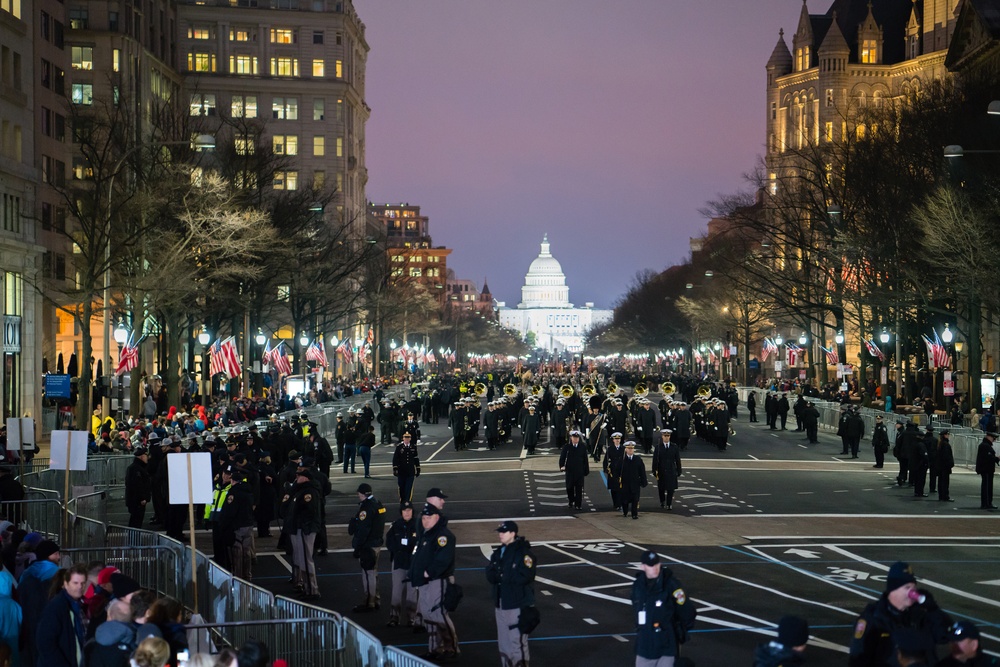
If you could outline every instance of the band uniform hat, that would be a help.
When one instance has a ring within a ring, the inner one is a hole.
[[[625,442],[624,445],[625,448],[635,448],[636,444],[634,441],[628,440],[630,441]]]
[[[648,566],[652,566],[656,565],[660,563],[660,557],[656,552],[651,550],[646,550],[642,555],[640,559],[640,564]]]
[[[510,532],[517,533],[519,529],[515,521],[509,520],[505,520],[496,528],[496,532]]]
[[[623,436],[624,435],[620,432],[616,431],[611,434],[612,439],[613,438],[622,438]]]
[[[896,561],[890,568],[886,580],[886,591],[891,592],[909,583],[915,583],[916,579],[909,564],[901,561]]]
[[[443,499],[447,499],[449,496],[445,495],[441,489],[437,487],[432,487],[427,493],[425,497],[428,498],[435,497]]]
[[[357,493],[361,493],[368,494],[372,493],[372,488],[370,484],[366,483],[361,483],[357,489]]]
[[[670,434],[672,433],[672,429],[666,428],[664,428],[660,430],[661,434]]]
[[[809,627],[808,623],[805,619],[791,615],[786,615],[779,620],[778,627],[778,642],[787,647],[793,647],[802,646],[808,643],[809,635]]]

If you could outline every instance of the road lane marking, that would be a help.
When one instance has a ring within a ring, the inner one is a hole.
[[[612,638],[613,638],[619,641],[619,642],[628,643],[630,640],[620,635],[613,635]]]
[[[591,625],[596,625],[599,623],[598,622],[592,619],[588,618],[584,618],[583,621]]]
[[[426,459],[425,463],[429,462],[432,460],[452,442],[453,442],[453,438],[449,438],[447,441],[442,444],[440,448],[435,451],[431,456]]]
[[[288,563],[283,554],[275,554],[274,556],[291,574],[292,570],[292,566]],[[257,554],[260,555],[262,554]]]
[[[560,606],[565,609],[570,609],[574,608],[569,604],[564,602],[559,604],[561,605]]]

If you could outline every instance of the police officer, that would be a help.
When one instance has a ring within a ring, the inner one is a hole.
[[[766,643],[762,643],[757,646],[754,657],[754,667],[788,667],[805,663],[803,657],[809,638],[809,626],[806,620],[797,616],[787,615],[780,619],[777,628],[777,638]]]
[[[414,626],[416,611],[416,593],[409,580],[409,569],[413,550],[416,544],[416,524],[412,502],[406,500],[400,503],[400,517],[391,524],[386,534],[385,543],[390,557],[392,572],[392,589],[389,621],[386,627],[398,627],[405,618],[407,626]]]
[[[889,450],[889,438],[886,426],[884,424],[882,415],[876,415],[876,422],[872,436],[872,443],[876,464],[871,467],[881,469],[884,465],[884,459],[885,455]]]
[[[652,462],[652,470],[657,482],[660,504],[661,508],[672,509],[672,501],[674,493],[678,487],[678,478],[682,473],[680,452],[678,447],[671,442],[671,429],[661,429],[661,440],[654,451]]]
[[[293,581],[300,597],[307,600],[316,600],[320,598],[313,555],[317,533],[326,530],[321,520],[320,507],[322,503],[322,494],[319,484],[308,469],[298,467],[292,482],[282,498],[281,508],[284,519],[283,532],[288,534],[292,549],[293,571]]]
[[[409,574],[411,583],[418,591],[418,609],[428,633],[428,652],[421,658],[436,660],[453,658],[459,654],[457,635],[453,624],[443,604],[445,589],[449,581],[453,581],[455,562],[455,537],[447,527],[447,520],[434,505],[426,504],[421,514],[422,533],[413,552]]]
[[[535,602],[533,588],[536,571],[536,563],[529,542],[518,534],[518,525],[513,521],[503,521],[496,530],[500,540],[500,546],[494,549],[490,562],[486,569],[486,578],[491,585],[497,628],[501,667],[528,667],[529,661],[528,638],[520,629],[522,609],[533,607]]]
[[[420,464],[418,452],[409,432],[403,432],[402,440],[397,446],[394,453],[392,463],[393,475],[397,478],[399,490],[399,502],[412,501],[412,490],[415,479],[420,473]]]
[[[917,589],[915,577],[910,566],[906,563],[899,561],[891,566],[887,575],[885,591],[877,601],[869,603],[856,621],[853,640],[850,647],[848,664],[852,667],[896,665],[896,632],[906,628],[917,630],[935,643],[947,642],[950,618],[934,601],[928,591]],[[929,646],[925,654],[925,663],[932,666],[935,662],[933,646]]]
[[[587,450],[581,443],[581,433],[577,430],[573,430],[570,434],[570,442],[564,446],[560,455],[559,464],[560,470],[565,473],[565,481],[569,507],[582,511],[582,500],[585,477],[589,474],[589,458]]]
[[[662,568],[659,555],[653,551],[645,551],[640,559],[641,572],[637,574],[632,586],[631,600],[636,617],[636,667],[672,667],[679,652],[680,644],[684,643],[696,617],[694,603],[688,600],[682,587],[669,568]]]
[[[648,482],[644,464],[640,456],[635,454],[635,444],[632,440],[625,443],[625,455],[620,464],[619,479],[620,499],[623,516],[628,516],[630,511],[633,519],[638,519],[639,498],[641,489],[647,486]]]
[[[981,476],[981,509],[998,509],[993,503],[994,474],[997,466],[1000,462],[993,444],[998,434],[991,432],[987,432],[977,451],[975,472]]]
[[[984,654],[981,645],[981,633],[975,624],[966,620],[959,620],[949,629],[949,638],[951,651],[950,655],[937,663],[937,667],[997,667],[1000,663],[996,658]]]
[[[377,589],[377,563],[383,540],[386,508],[373,496],[372,487],[366,483],[361,483],[357,490],[359,505],[358,511],[349,523],[348,531],[352,538],[353,557],[359,558],[365,601],[352,609],[356,613],[370,612],[379,609],[380,598]]]
[[[252,580],[252,562],[254,551],[254,542],[253,529],[256,523],[254,516],[254,502],[251,488],[242,470],[234,469],[231,478],[232,483],[219,515],[219,522],[225,540],[230,542],[230,562],[233,574],[247,581]]]
[[[134,459],[126,471],[125,480],[125,498],[126,506],[129,512],[129,520],[128,527],[141,529],[146,507],[151,497],[151,480],[148,470],[148,450],[144,447],[137,447],[134,452]]]
[[[224,532],[220,519],[222,509],[225,504],[232,485],[232,466],[227,465],[220,473],[219,478],[214,487],[212,503],[206,506],[204,518],[210,524],[212,532],[213,554],[213,560],[222,568],[228,570],[232,569],[230,554],[230,548],[233,544],[229,540],[236,537]]]

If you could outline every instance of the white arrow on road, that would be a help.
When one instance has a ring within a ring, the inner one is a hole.
[[[614,554],[616,555],[620,553],[618,550],[602,544],[589,544],[584,547],[584,551],[588,551],[605,554]]]
[[[707,502],[705,503],[696,503],[696,507],[739,507],[738,504],[727,503],[715,502]]]
[[[678,487],[677,492],[685,491],[708,491],[708,488],[702,487]]]
[[[722,497],[721,495],[705,494],[693,494],[689,495],[685,494],[683,499],[708,498],[721,499]]]
[[[820,557],[822,553],[807,550],[803,549],[788,549],[783,553],[797,555],[802,557],[811,559]]]
[[[561,498],[566,499],[567,497],[564,491],[564,493],[560,495],[552,494],[544,494],[540,493],[536,494],[539,498],[552,498],[557,499]]]
[[[555,476],[559,476],[563,474],[562,472],[540,472],[536,471],[532,473],[536,476],[547,477]]]
[[[988,585],[1000,586],[1000,579],[996,579],[998,580],[993,580],[976,582],[977,584]]]

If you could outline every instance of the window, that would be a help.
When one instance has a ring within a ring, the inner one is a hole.
[[[325,61],[322,59],[314,59],[312,62],[312,77],[325,77]]]
[[[44,59],[40,60],[39,76],[41,85],[46,88],[51,89],[52,85],[52,66],[50,62]]]
[[[771,120],[776,120],[777,114],[777,103],[773,102],[772,102],[770,106],[770,116]]]
[[[404,273],[404,272],[403,268],[399,267],[393,269],[391,273],[392,277],[402,277]]]
[[[231,115],[235,118],[257,118],[257,100],[256,96],[251,96],[233,95],[231,102]]]
[[[325,185],[325,171],[321,170],[318,170],[313,172],[313,190],[322,190]]]
[[[207,40],[211,38],[211,29],[207,26],[195,26],[188,28],[188,38],[198,40]]]
[[[121,50],[116,48],[113,51],[112,63],[114,72],[120,72],[121,64]]]
[[[861,47],[861,64],[877,64],[877,41],[873,39],[863,39]]]
[[[254,41],[252,35],[251,30],[247,28],[234,28],[230,30],[229,36],[229,40],[234,41],[243,42]]]
[[[205,72],[216,72],[216,55],[213,53],[207,53],[189,52],[187,55],[187,67],[188,71]]]
[[[320,121],[324,120],[325,112],[325,101],[322,97],[314,100],[313,107],[313,121]]]
[[[190,101],[190,116],[214,116],[216,112],[216,98],[215,94],[192,93]]]
[[[318,157],[325,155],[325,136],[313,136],[313,156]]]
[[[64,49],[64,25],[62,22],[54,20],[53,23],[53,42],[56,47],[60,49]]]
[[[108,15],[109,27],[109,31],[114,32],[118,32],[119,26],[119,13],[116,11],[110,11]]]
[[[289,301],[291,289],[290,285],[279,285],[277,288],[277,299],[280,301]]]
[[[93,101],[93,84],[72,84],[72,92],[71,99],[74,104],[83,105],[92,105]]]
[[[834,106],[834,93],[833,89],[826,89],[825,97],[826,101],[826,108],[830,108]]]
[[[412,258],[412,262],[417,263],[422,263],[423,261],[423,256],[417,255]]]
[[[297,103],[297,98],[293,97],[274,97],[272,103],[272,119],[297,120],[298,116]]]
[[[80,30],[84,30],[88,29],[89,19],[89,13],[87,8],[71,8],[67,11],[71,29]]]
[[[272,139],[273,150],[276,155],[297,155],[297,135],[274,135]]]
[[[335,187],[338,192],[343,192],[343,173],[337,171],[335,181]]]
[[[336,140],[336,157],[343,157],[343,138],[339,137]]]
[[[341,45],[342,43],[342,33],[337,32],[335,38],[336,45]]]
[[[78,156],[74,156],[72,166],[73,174],[73,178],[77,180],[87,180],[93,178],[93,169],[85,158]]]
[[[53,215],[53,207],[51,204],[42,202],[41,207],[41,219],[42,229],[48,231],[52,229]]]
[[[76,70],[93,70],[93,47],[85,46],[73,46],[71,49],[72,69]]]
[[[833,133],[834,135],[833,126],[833,122],[825,122],[825,138],[827,142],[833,142]]]
[[[270,72],[271,76],[282,76],[286,77],[295,76],[299,76],[298,58],[282,57],[272,57],[270,60]]]
[[[45,107],[41,107],[40,121],[40,128],[43,135],[46,136],[51,137],[54,123],[53,118],[53,112]]]
[[[52,66],[52,90],[60,95],[64,95],[65,89],[65,72],[59,66]]]
[[[275,190],[297,190],[297,171],[276,171],[274,175],[273,186]]]
[[[324,31],[313,31],[313,44],[324,44]]]
[[[55,214],[53,223],[55,231],[62,232],[66,232],[66,209],[63,207],[55,207]]]
[[[343,104],[343,99],[337,99],[336,113],[335,117],[337,121],[344,121]]]
[[[49,14],[44,11],[40,11],[40,36],[46,41],[50,41],[50,30],[51,20]]]
[[[290,29],[272,28],[270,31],[270,42],[278,44],[291,44],[295,43],[295,35],[294,30]]]
[[[418,267],[410,267],[409,272],[409,276],[417,278],[422,276],[422,269]]]
[[[777,194],[777,185],[776,174],[772,172],[769,175],[769,190],[771,195],[773,196]]]
[[[255,139],[245,136],[234,137],[234,144],[235,150],[238,155],[251,155],[255,153]]]
[[[343,64],[342,60],[335,60],[335,78],[343,78]]]
[[[229,60],[229,70],[231,74],[254,75],[259,74],[258,63],[258,59],[256,56],[242,55],[230,55]]]
[[[394,263],[401,263],[405,262],[405,257],[402,255],[397,255],[392,255],[390,260]]]

